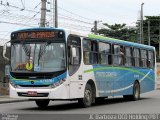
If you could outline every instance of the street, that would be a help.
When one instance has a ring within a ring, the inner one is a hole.
[[[160,90],[156,90],[151,92],[147,93],[141,95],[141,99],[138,101],[127,101],[125,100],[121,97],[112,98],[110,97],[102,102],[98,104],[96,104],[88,108],[81,108],[77,103],[77,101],[51,101],[48,107],[44,108],[38,108],[35,103],[34,101],[17,102],[11,103],[0,104],[0,119],[4,120],[8,120],[12,119],[17,120],[65,120],[87,120],[91,119],[95,120],[99,119],[101,120],[103,119],[108,120],[112,119],[113,120],[121,119],[125,120],[132,119],[140,120],[138,119],[158,120],[160,117],[159,113],[160,109],[159,104],[160,106]],[[149,115],[149,119],[145,116],[141,116],[141,114]],[[136,118],[135,114],[139,114],[140,116],[139,117],[141,118]],[[157,115],[156,117],[154,116]]]
[[[112,113],[143,113],[141,114],[150,113],[159,113],[160,109],[159,104],[160,106],[160,92],[159,90],[155,90],[157,91],[154,91],[147,93],[141,95],[141,99],[138,101],[127,101],[122,98],[123,97],[109,98],[105,100],[104,101],[104,102],[97,104],[94,105],[88,108],[80,108],[80,107],[77,103],[77,101],[51,101],[48,107],[46,108],[41,109],[37,107],[34,101],[20,102],[10,103],[4,104],[0,104],[0,113],[20,114],[90,114],[105,113],[103,114]]]

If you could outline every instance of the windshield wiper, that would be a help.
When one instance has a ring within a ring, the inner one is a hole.
[[[42,56],[43,56],[46,51],[46,47],[50,44],[47,43],[45,44],[40,46],[40,48],[38,56],[38,67],[39,65],[39,61]]]
[[[30,58],[31,47],[29,45],[29,49],[26,45],[27,44],[22,44],[22,48],[24,49],[26,55]]]

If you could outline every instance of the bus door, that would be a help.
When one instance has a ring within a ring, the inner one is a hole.
[[[81,58],[81,38],[79,36],[73,35],[69,35],[68,40],[68,45],[67,43],[68,51],[68,68],[69,78],[68,78],[70,82],[70,96],[71,98],[78,97],[80,97],[77,95],[81,95],[79,93],[79,85],[82,79],[82,70],[78,68],[80,68]]]

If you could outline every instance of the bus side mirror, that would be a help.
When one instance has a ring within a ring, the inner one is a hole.
[[[8,61],[10,60],[8,59],[10,58],[6,57],[7,45],[8,42],[4,44],[6,45],[3,46],[3,58]]]
[[[77,49],[75,47],[71,47],[71,63],[72,65],[79,64],[77,53]]]

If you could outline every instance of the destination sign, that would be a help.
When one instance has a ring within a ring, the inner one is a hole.
[[[11,35],[11,39],[14,40],[19,40],[34,39],[44,39],[59,38],[63,38],[64,37],[64,33],[61,31],[25,31],[21,32],[14,33]]]
[[[18,34],[17,38],[20,39],[37,39],[50,38],[54,38],[55,36],[55,32],[46,32],[42,31],[44,32],[28,32],[30,33],[26,32],[18,33]]]

